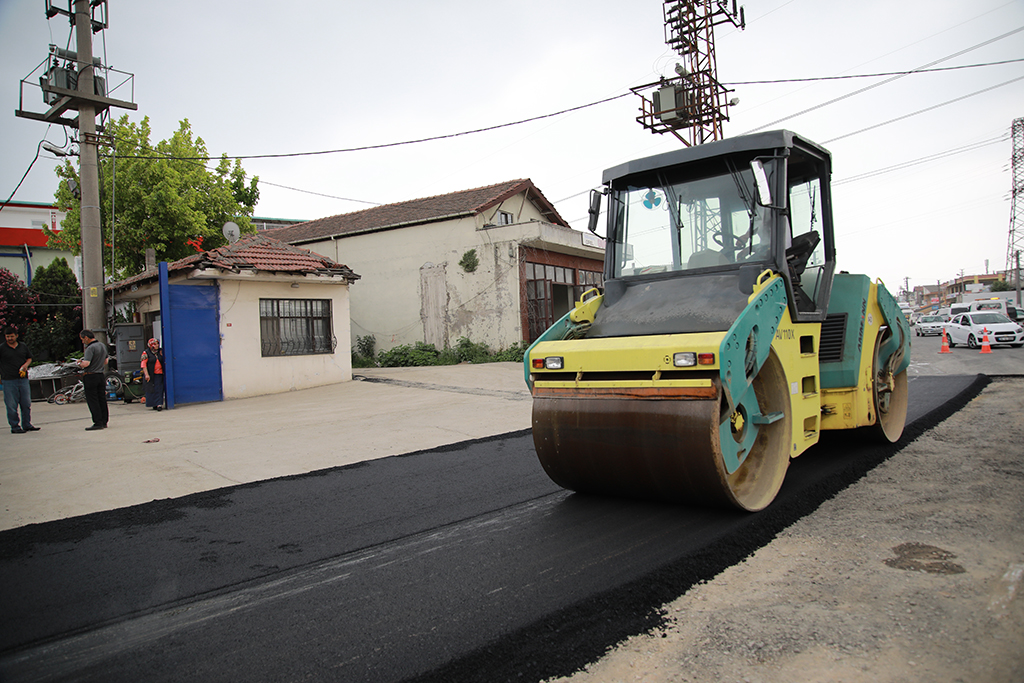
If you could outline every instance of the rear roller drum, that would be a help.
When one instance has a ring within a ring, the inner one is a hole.
[[[906,421],[908,397],[907,370],[894,376],[890,371],[888,362],[882,362],[880,358],[880,349],[883,337],[879,335],[875,345],[873,360],[873,402],[876,418],[876,422],[872,428],[879,438],[892,443],[897,442],[901,437]]]
[[[772,352],[752,384],[761,414],[782,413],[782,418],[770,424],[756,426],[758,433],[750,452],[733,474],[726,474],[723,467],[720,472],[724,477],[724,492],[730,503],[744,510],[755,511],[762,509],[772,502],[780,489],[788,468],[792,426],[788,386],[781,364]],[[754,428],[756,425],[747,424],[746,428]]]

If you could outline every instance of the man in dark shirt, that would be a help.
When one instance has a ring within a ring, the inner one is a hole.
[[[7,412],[7,416],[13,435],[40,430],[31,424],[31,395],[27,371],[31,361],[31,352],[25,344],[18,342],[18,334],[15,328],[9,326],[4,329],[5,342],[0,345],[0,380],[3,384],[4,400]],[[21,413],[19,422],[19,406]]]
[[[91,414],[93,422],[92,426],[86,428],[87,431],[100,430],[107,428],[108,416],[108,408],[106,400],[106,383],[105,372],[108,353],[105,345],[96,340],[94,333],[89,330],[83,330],[79,335],[85,348],[83,358],[78,364],[84,369],[83,381],[85,398]]]

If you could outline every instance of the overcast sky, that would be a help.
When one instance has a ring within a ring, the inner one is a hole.
[[[131,119],[150,118],[154,142],[169,137],[185,117],[213,155],[262,155],[344,149],[454,134],[544,115],[613,97],[672,72],[677,58],[665,44],[660,0],[395,1],[379,3],[320,0],[224,2],[109,0],[109,29],[95,36],[94,51],[111,67],[134,74],[134,90],[110,94],[139,104]],[[819,106],[892,77],[733,86],[741,104],[731,109],[725,135],[788,127],[832,151],[838,268],[883,279],[892,291],[970,273],[1005,269],[1010,213],[1010,123],[1024,114],[1024,61],[1009,64],[910,75],[825,106]],[[261,180],[256,216],[310,219],[520,178],[530,178],[575,228],[586,229],[586,190],[599,184],[603,168],[676,148],[681,144],[670,135],[655,136],[636,123],[640,99],[632,95],[608,103],[500,130],[378,150],[243,161],[244,169]],[[747,29],[717,28],[718,78],[725,83],[870,74],[1024,59],[1024,0],[752,0],[745,3]],[[16,117],[20,83],[46,56],[49,43],[66,46],[72,30],[66,18],[45,19],[43,0],[0,0],[0,201],[7,199],[33,160],[40,139],[64,145],[63,128]],[[56,161],[43,153],[16,194],[15,200],[52,202]],[[25,108],[43,112],[38,87],[26,90]]]

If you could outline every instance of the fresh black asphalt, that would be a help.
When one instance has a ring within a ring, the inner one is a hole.
[[[927,429],[962,407],[988,380],[980,376],[926,376],[911,379],[908,427],[900,444],[883,446],[845,434],[825,433],[820,444],[792,464],[781,495],[769,509],[757,515],[582,496],[566,492],[549,481],[537,462],[528,431],[399,456],[0,532],[0,681],[236,681],[533,681],[574,670],[623,637],[658,625],[658,606],[743,558]]]

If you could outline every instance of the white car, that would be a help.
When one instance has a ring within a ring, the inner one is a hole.
[[[981,346],[984,334],[988,334],[989,345],[1008,344],[1015,347],[1021,347],[1024,343],[1024,329],[1018,324],[1009,320],[1005,315],[999,313],[979,312],[957,314],[950,322],[946,324],[949,346],[953,347],[957,344],[965,344],[971,348],[977,348]]]
[[[943,315],[924,315],[919,319],[914,332],[919,336],[940,335],[946,319]]]

